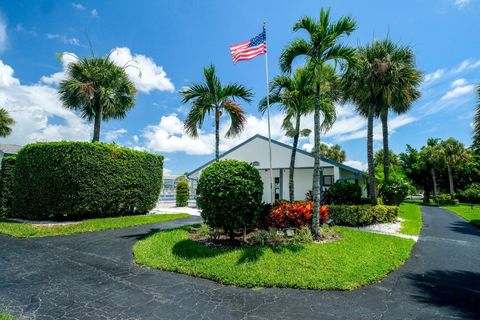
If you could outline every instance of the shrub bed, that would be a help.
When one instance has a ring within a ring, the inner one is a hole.
[[[438,194],[434,199],[435,202],[440,205],[457,205],[459,204],[459,200],[458,199],[454,199],[450,194]]]
[[[18,154],[14,172],[14,190],[13,209],[15,216],[30,219],[75,220],[93,217],[115,216],[147,213],[157,202],[162,182],[162,175],[163,157],[110,144],[75,142],[53,142],[32,144],[23,148]]]
[[[221,228],[230,234],[230,238],[233,238],[235,229],[247,228],[254,227],[257,222],[261,208],[261,202],[263,191],[263,184],[257,169],[245,162],[233,160],[225,160],[216,162],[205,169],[204,169],[198,182],[197,193],[197,204],[202,210],[202,217],[207,225],[214,228]]]
[[[188,203],[189,195],[189,186],[187,181],[183,179],[182,179],[177,182],[176,189],[176,206],[179,207],[186,207]]]
[[[395,221],[398,216],[398,212],[399,208],[396,206],[374,205],[332,205],[328,206],[330,219],[331,217],[337,225],[356,226],[368,225],[378,223],[390,223]]]
[[[309,201],[304,202],[293,202],[295,203],[284,202],[280,203],[271,210],[269,217],[269,223],[270,227],[279,228],[300,228],[303,226],[310,224],[313,216],[313,202]],[[319,210],[319,214],[321,223],[325,223],[328,219],[328,209],[326,206],[322,206]]]
[[[2,159],[0,175],[0,216],[10,216],[12,211],[13,191],[13,177],[16,160],[16,156],[7,156]]]

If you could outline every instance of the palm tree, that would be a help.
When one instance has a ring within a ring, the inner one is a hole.
[[[325,144],[321,144],[321,155],[331,160],[333,160],[337,162],[342,163],[346,160],[346,154],[345,150],[342,149],[340,145],[336,144],[332,146],[331,147]]]
[[[392,110],[397,113],[407,112],[411,105],[420,95],[418,89],[421,79],[421,73],[415,70],[414,53],[407,47],[402,47],[394,44],[390,39],[381,40],[377,40],[366,46],[359,48],[357,56],[357,63],[349,69],[344,77],[344,88],[347,99],[355,103],[359,113],[367,118],[367,150],[369,181],[369,192],[372,203],[377,204],[373,149],[373,121],[375,117],[381,117],[384,147],[384,177],[387,182],[389,175],[389,163],[388,128],[388,112]]]
[[[92,142],[99,141],[100,137],[101,121],[107,121],[110,119],[122,119],[126,117],[126,112],[134,107],[135,101],[136,90],[133,83],[128,77],[125,70],[129,65],[122,67],[116,65],[107,57],[78,58],[77,61],[70,63],[68,66],[66,79],[61,82],[59,88],[60,99],[66,108],[81,112],[81,116],[89,121],[94,121],[94,129]]]
[[[11,127],[16,122],[11,117],[6,109],[2,108],[0,108],[0,137],[6,137],[10,134],[12,130]]]
[[[462,143],[457,140],[453,138],[448,138],[448,139],[440,143],[440,147],[442,148],[447,166],[449,181],[450,193],[453,199],[455,194],[454,189],[454,184],[453,177],[452,168],[461,163],[467,161],[470,157],[470,152],[466,149]]]
[[[356,29],[356,22],[350,17],[343,17],[333,23],[330,18],[330,10],[321,9],[319,20],[308,17],[301,18],[293,27],[293,31],[305,30],[309,35],[309,39],[294,39],[283,51],[280,58],[280,65],[283,72],[291,72],[293,60],[300,56],[306,57],[307,65],[313,69],[316,98],[314,112],[314,145],[315,153],[313,179],[313,199],[314,203],[312,225],[312,233],[316,236],[320,234],[319,221],[319,211],[321,202],[320,185],[320,138],[321,130],[320,115],[326,110],[322,109],[325,105],[324,101],[329,99],[328,93],[322,95],[321,84],[321,76],[322,70],[328,62],[353,62],[355,54],[355,49],[341,44],[339,42],[341,38],[348,35]]]
[[[246,122],[245,113],[241,106],[234,100],[240,99],[246,102],[250,102],[253,96],[252,92],[242,85],[235,83],[223,86],[215,73],[215,67],[211,65],[208,67],[204,68],[204,83],[194,84],[179,92],[182,97],[182,103],[187,103],[192,101],[192,106],[185,121],[184,126],[186,133],[194,138],[198,137],[198,132],[197,127],[200,128],[203,124],[205,116],[213,112],[215,120],[215,138],[216,144],[215,149],[217,162],[219,159],[219,144],[220,140],[219,133],[220,119],[224,111],[230,116],[231,123],[230,127],[226,133],[225,137],[234,137],[241,133]]]
[[[443,167],[444,167],[444,163],[445,157],[443,148],[440,145],[440,139],[436,138],[429,138],[427,141],[427,145],[423,147],[420,152],[420,155],[423,159],[425,163],[427,168],[430,172],[432,176],[434,197],[438,196],[438,189],[437,184],[436,171]]]
[[[472,149],[476,151],[478,153],[480,153],[480,85],[478,85],[477,88],[477,94],[479,98],[478,105],[477,103],[475,114],[473,126],[473,147]]]

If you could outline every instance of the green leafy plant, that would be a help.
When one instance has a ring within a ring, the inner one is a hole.
[[[361,188],[357,184],[345,181],[338,181],[331,186],[328,191],[328,199],[331,204],[345,205],[349,205],[358,204],[361,198]]]
[[[480,203],[480,183],[474,183],[470,185],[463,191],[456,195],[459,200],[460,201],[470,203]]]
[[[14,168],[16,161],[16,156],[7,156],[2,159],[0,175],[0,216],[10,216],[12,210],[13,190],[13,178]]]
[[[328,205],[329,213],[329,217],[334,220],[335,224],[339,225],[354,226],[368,225],[378,223],[389,223],[394,222],[397,218],[399,209],[397,206],[375,205]]]
[[[261,209],[261,201],[263,193],[263,184],[257,169],[245,162],[233,160],[225,160],[214,163],[205,169],[203,171],[198,182],[197,193],[197,204],[202,210],[202,217],[207,225],[213,228],[221,228],[229,234],[231,239],[233,239],[235,229],[246,228],[252,227],[256,225],[258,216]]]
[[[184,179],[182,179],[177,182],[176,189],[176,206],[179,207],[186,207],[188,203],[189,195],[189,187],[188,182]]]
[[[458,199],[454,199],[451,194],[440,193],[442,194],[438,194],[435,198],[434,196],[434,201],[440,205],[455,205],[459,204],[459,200]]]
[[[110,144],[78,142],[52,142],[27,145],[18,153],[14,173],[14,191],[13,208],[14,214],[18,217],[29,219],[75,220],[96,217],[142,214],[146,213],[156,205],[162,183],[162,175],[163,157]]]
[[[381,190],[382,203],[386,205],[393,205],[398,206],[407,196],[411,192],[413,188],[411,184],[405,179],[400,178],[395,180],[392,176],[389,181],[384,183]]]

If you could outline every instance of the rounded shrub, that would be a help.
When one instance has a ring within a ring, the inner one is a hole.
[[[382,186],[381,191],[381,195],[383,204],[387,205],[391,205],[398,206],[408,195],[412,188],[411,184],[404,179],[400,178],[398,179],[393,179],[388,182]]]
[[[13,196],[13,177],[16,160],[16,156],[7,156],[2,158],[0,174],[0,216],[11,216]]]
[[[333,204],[342,205],[347,205],[358,204],[361,199],[361,188],[357,184],[345,181],[338,181],[333,184],[328,190],[328,197],[329,203]]]
[[[464,190],[465,191],[459,193],[457,196],[460,201],[470,203],[480,203],[480,183],[474,183],[470,185]]]
[[[223,228],[233,239],[233,232],[235,229],[255,227],[258,216],[261,209],[261,203],[263,191],[263,184],[257,169],[245,162],[233,160],[225,160],[216,162],[204,169],[198,182],[197,191],[197,204],[202,210],[202,217],[210,227],[219,228]]]
[[[14,190],[13,209],[16,216],[29,219],[73,220],[95,217],[115,216],[146,213],[155,206],[159,196],[162,183],[163,156],[133,150],[112,144],[77,142],[51,142],[27,145],[18,153],[14,173]]]
[[[176,189],[176,206],[179,207],[186,207],[188,203],[189,195],[189,187],[188,183],[185,179],[181,179],[177,182]]]

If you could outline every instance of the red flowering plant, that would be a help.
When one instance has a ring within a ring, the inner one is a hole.
[[[271,227],[282,228],[299,228],[308,224],[311,222],[313,215],[313,202],[309,201],[304,201],[306,202],[281,203],[273,208],[270,213],[269,220]],[[326,206],[322,206],[319,211],[320,211],[320,220],[323,224],[328,220],[328,209]]]

